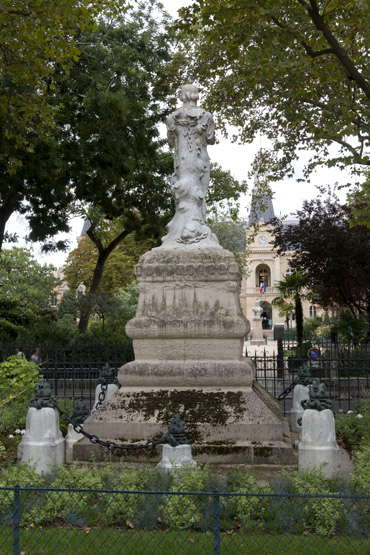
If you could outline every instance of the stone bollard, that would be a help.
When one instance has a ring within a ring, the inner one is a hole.
[[[168,443],[163,445],[162,460],[158,463],[156,467],[160,472],[175,475],[184,468],[195,469],[197,463],[192,459],[192,455],[190,442],[185,436],[185,424],[177,413],[170,421],[168,428],[168,432],[165,437]]]
[[[101,370],[101,374],[98,380],[98,384],[95,391],[95,399],[92,411],[92,413],[97,410],[100,405],[107,401],[119,390],[118,381],[116,376],[116,372],[106,363]]]
[[[340,449],[336,441],[334,413],[329,409],[320,411],[312,409],[305,409],[302,419],[302,437],[298,447],[298,464],[299,470],[311,470],[317,467],[321,467],[324,477],[330,479],[335,477],[341,474],[341,458]]]
[[[293,393],[293,397],[291,413],[291,432],[301,432],[301,426],[298,425],[297,420],[303,417],[304,410],[302,406],[302,401],[309,399],[309,388],[307,385],[297,384],[294,388]]]
[[[305,410],[301,422],[301,434],[298,449],[298,466],[300,470],[311,470],[314,468],[320,467],[325,478],[329,479],[339,476],[348,477],[352,469],[352,464],[346,451],[338,446],[336,441],[335,422],[334,416],[331,410],[332,406],[332,401],[326,398],[325,391],[325,385],[314,379],[309,387],[309,399],[302,401],[302,405]]]
[[[193,469],[196,467],[196,462],[192,458],[191,445],[180,445],[173,447],[168,444],[163,445],[162,460],[157,464],[156,468],[162,473],[168,473],[172,475],[176,475],[179,471],[186,468]]]
[[[68,426],[68,432],[66,438],[66,463],[70,463],[73,462],[73,445],[85,436],[75,430],[73,425],[70,423]],[[77,400],[74,404],[74,409],[71,418],[75,425],[79,425],[82,426],[84,422],[89,415],[89,411],[83,401]]]
[[[29,402],[32,405],[27,414],[26,425],[26,432],[23,436],[22,440],[18,447],[18,458],[20,465],[29,464],[34,466],[35,470],[39,475],[51,473],[56,468],[60,467],[65,461],[65,441],[59,427],[59,415],[50,403],[50,387],[48,382],[42,379],[36,387],[36,397]]]

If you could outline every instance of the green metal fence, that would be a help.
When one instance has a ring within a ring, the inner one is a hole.
[[[265,494],[206,492],[141,491],[125,491],[78,489],[44,489],[16,487],[0,488],[0,554],[56,554],[61,555],[93,553],[114,555],[119,554],[239,554],[298,554],[326,553],[343,554],[370,554],[370,496],[332,495]]]

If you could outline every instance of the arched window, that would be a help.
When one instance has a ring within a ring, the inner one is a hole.
[[[270,268],[265,265],[261,265],[256,268],[256,287],[260,289],[262,291],[266,291],[266,287],[270,287]]]
[[[312,318],[316,317],[316,307],[313,305],[312,304],[309,308],[309,317]]]

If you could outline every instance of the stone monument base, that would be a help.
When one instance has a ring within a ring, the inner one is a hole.
[[[261,387],[254,381],[250,386],[228,387],[199,387],[195,388],[183,387],[122,387],[118,393],[89,417],[84,424],[84,430],[97,435],[100,439],[116,441],[118,443],[133,443],[142,444],[151,439],[158,440],[166,433],[169,420],[178,412],[186,424],[186,437],[192,441],[192,453],[198,463],[228,464],[258,463],[277,464],[292,464],[292,448],[288,423],[281,413],[280,405]],[[99,461],[106,457],[106,449],[85,439],[73,445],[73,460],[86,461],[93,456]],[[125,451],[116,450],[113,455],[113,460],[123,459],[128,462],[148,461],[155,463],[159,461],[162,448],[160,444],[154,451],[140,450],[129,454]]]

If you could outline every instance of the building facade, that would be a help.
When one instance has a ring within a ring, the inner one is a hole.
[[[266,197],[261,201],[255,201],[256,188],[252,196],[252,208],[247,222],[246,231],[247,243],[250,247],[247,251],[247,276],[243,279],[240,299],[243,312],[251,324],[251,332],[253,332],[253,308],[258,298],[263,310],[262,314],[264,335],[271,338],[273,334],[273,325],[279,323],[284,323],[286,331],[295,327],[294,314],[287,320],[285,315],[279,314],[279,309],[271,303],[278,295],[275,285],[291,272],[289,261],[294,253],[285,253],[280,255],[272,248],[273,238],[271,231],[272,227],[268,224],[275,216],[272,200]],[[304,317],[312,317],[322,314],[322,310],[308,301],[302,300]],[[284,225],[295,225],[295,221],[286,221]]]

